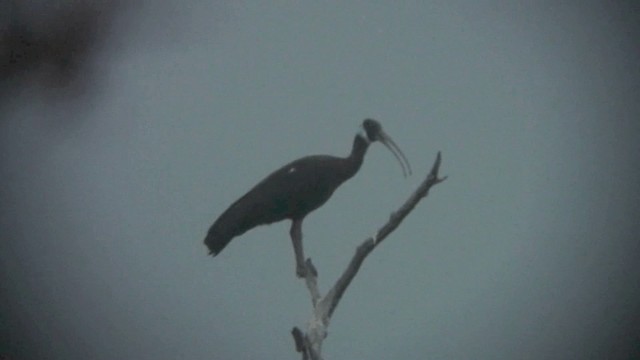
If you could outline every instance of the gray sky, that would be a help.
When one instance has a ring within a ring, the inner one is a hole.
[[[372,146],[359,173],[335,192],[333,199],[304,220],[305,247],[319,269],[321,290],[326,290],[344,268],[359,241],[372,234],[420,183],[440,149],[443,153],[442,174],[451,178],[436,187],[390,238],[368,258],[334,315],[323,352],[326,359],[624,359],[638,349],[639,275],[638,203],[640,199],[639,57],[631,51],[637,30],[630,6],[609,7],[589,2],[565,6],[549,2],[445,1],[419,4],[275,2],[214,3],[194,1],[152,9],[132,6],[118,18],[92,72],[93,87],[76,100],[51,98],[33,85],[9,96],[0,114],[3,188],[0,224],[0,353],[24,359],[298,359],[289,330],[308,321],[311,306],[303,282],[295,278],[288,222],[257,228],[234,240],[216,259],[208,258],[202,241],[208,227],[227,206],[274,169],[309,153],[346,155],[364,117],[377,118],[410,159],[415,175],[405,180],[395,159],[379,145]]]

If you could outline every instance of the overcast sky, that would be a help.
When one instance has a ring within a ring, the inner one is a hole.
[[[382,225],[424,178],[439,150],[443,154],[441,173],[450,179],[435,187],[386,242],[369,256],[335,313],[322,352],[326,359],[626,359],[640,347],[637,319],[640,300],[638,204],[640,200],[640,57],[631,50],[637,45],[637,6],[608,6],[590,2],[503,2],[499,1],[375,2],[216,2],[192,0],[156,8],[129,6],[113,19],[92,65],[83,76],[90,81],[65,97],[34,82],[2,94],[0,113],[1,198],[0,229],[0,353],[21,360],[58,359],[299,359],[289,332],[293,326],[305,327],[311,311],[305,284],[295,277],[288,221],[257,228],[234,240],[217,258],[208,257],[202,241],[210,224],[235,200],[273,170],[294,159],[311,154],[347,155],[363,118],[377,118],[409,158],[415,174],[405,180],[393,156],[378,144],[372,145],[358,174],[335,192],[331,200],[306,218],[303,228],[306,251],[318,268],[321,291],[326,290],[345,267],[356,245]]]

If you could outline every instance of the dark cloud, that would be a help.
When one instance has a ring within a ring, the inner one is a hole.
[[[48,95],[61,95],[75,86],[87,85],[91,78],[91,68],[96,54],[103,44],[117,7],[115,3],[103,1],[78,2],[70,1],[42,2],[28,2],[13,0],[4,4],[2,10],[5,15],[0,20],[0,101],[5,101],[19,95],[25,88],[35,89]]]

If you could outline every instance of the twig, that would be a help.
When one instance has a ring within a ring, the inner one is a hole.
[[[321,301],[328,303],[328,317],[330,318],[344,293],[351,282],[357,273],[361,265],[370,252],[381,243],[390,234],[397,228],[404,219],[415,207],[420,200],[428,195],[429,189],[433,186],[445,180],[448,177],[439,178],[438,173],[441,162],[441,153],[438,152],[436,159],[428,176],[421,184],[418,188],[396,212],[392,213],[387,223],[380,228],[374,237],[366,239],[360,244],[346,269],[327,294]]]

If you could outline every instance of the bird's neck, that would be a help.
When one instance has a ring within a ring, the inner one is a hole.
[[[348,172],[348,177],[352,177],[360,168],[369,145],[369,141],[361,135],[357,135],[354,139],[352,150],[350,154],[346,159],[349,164],[346,168]]]

